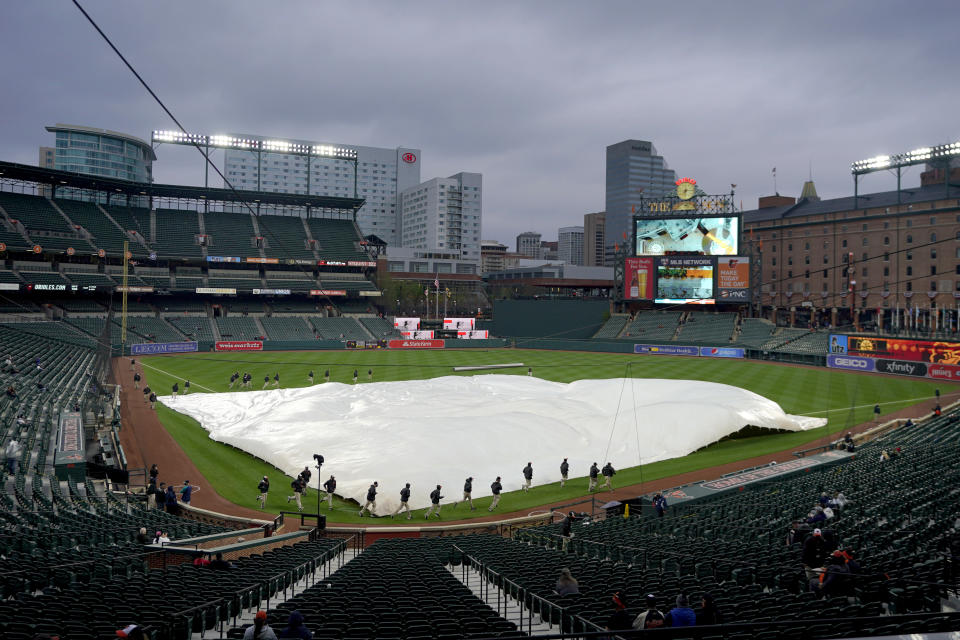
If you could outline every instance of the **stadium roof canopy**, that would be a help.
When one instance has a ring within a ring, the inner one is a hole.
[[[0,179],[30,182],[50,185],[55,188],[63,187],[90,190],[141,197],[195,199],[212,201],[256,203],[295,207],[342,210],[355,212],[363,206],[364,198],[347,198],[316,195],[294,194],[174,185],[135,182],[119,179],[102,177],[15,163],[0,161]]]

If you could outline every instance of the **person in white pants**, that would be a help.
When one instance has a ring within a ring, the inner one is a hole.
[[[326,498],[328,502],[328,509],[331,510],[333,509],[333,498],[336,487],[336,482],[335,478],[332,474],[329,479],[322,485],[326,493]]]
[[[469,504],[471,510],[475,510],[472,500],[472,484],[473,478],[469,476],[465,481],[463,492],[463,497],[462,501]]]
[[[524,477],[524,483],[522,487],[525,492],[529,491],[531,486],[533,473],[532,466],[532,462],[528,462],[527,466],[522,470]]]
[[[369,487],[366,498],[366,502],[359,512],[359,516],[362,517],[365,510],[369,512],[371,515],[375,515],[375,504],[378,482],[375,482]]]
[[[394,517],[399,514],[402,510],[406,512],[408,521],[412,517],[408,503],[410,492],[410,483],[406,483],[405,487],[400,492],[400,505],[390,517]]]
[[[564,458],[560,466],[561,478],[560,487],[563,488],[568,478],[569,464],[567,458]]]
[[[491,491],[493,495],[493,499],[491,505],[489,506],[488,511],[493,511],[497,506],[500,500],[501,491],[502,491],[501,477],[497,476],[495,481],[491,485]]]
[[[444,497],[441,494],[441,485],[437,484],[435,490],[430,494],[431,506],[425,515],[425,519],[427,519],[432,515],[436,514],[439,519],[441,510],[440,500]]]
[[[590,468],[589,473],[589,484],[588,491],[593,491],[596,487],[598,483],[599,467],[595,461]]]

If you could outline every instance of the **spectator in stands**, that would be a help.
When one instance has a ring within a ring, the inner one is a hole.
[[[124,638],[126,640],[149,640],[149,637],[139,625],[131,624],[115,632],[116,636],[120,638]]]
[[[614,611],[606,622],[605,629],[611,631],[619,631],[632,630],[632,625],[633,617],[627,612],[627,600],[625,594],[621,591],[617,591],[612,596]]]
[[[818,576],[817,568],[821,567],[828,551],[828,545],[822,534],[822,530],[816,527],[810,537],[805,540],[802,552],[802,561],[807,579],[811,580]]]
[[[613,489],[611,482],[612,478],[616,472],[614,468],[610,462],[607,462],[602,469],[601,472],[605,479],[605,484],[599,488],[608,488],[612,493]]]
[[[332,474],[329,479],[324,483],[323,487],[326,493],[326,498],[328,502],[328,510],[333,510],[333,497],[336,487],[336,482],[335,478]]]
[[[439,520],[441,507],[440,501],[443,497],[441,494],[441,485],[437,484],[435,490],[430,493],[431,506],[425,515],[425,520],[435,513]]]
[[[304,624],[304,617],[298,610],[294,610],[290,614],[287,627],[281,631],[278,638],[299,638],[302,640],[312,640],[312,633],[308,630]]]
[[[942,408],[938,401],[934,409],[933,415],[936,416],[941,416],[942,414]]]
[[[569,568],[562,568],[555,587],[555,592],[560,596],[579,594],[579,589],[577,580],[572,575]]]
[[[157,400],[157,397],[155,393],[151,392],[149,398],[150,409],[155,409],[155,405]]]
[[[6,390],[6,395],[10,398],[16,398],[17,394],[15,389],[13,385],[8,385],[7,389]]]
[[[159,510],[165,510],[166,506],[166,484],[162,482],[159,485],[159,486],[155,495],[155,499],[156,505]]]
[[[827,520],[823,507],[816,505],[811,512],[806,521],[809,525],[815,526]]]
[[[145,527],[141,527],[138,532],[136,539],[137,543],[142,544],[140,545],[145,545],[150,543],[150,539],[148,535],[147,536],[147,531]]]
[[[462,501],[469,504],[471,510],[475,510],[472,500],[472,488],[473,476],[466,478],[463,489],[463,496]],[[454,507],[456,507],[456,503],[454,503]]]
[[[684,594],[679,594],[676,599],[676,606],[667,613],[664,620],[665,626],[672,627],[682,627],[695,626],[697,621],[695,612],[689,606],[687,598]]]
[[[376,480],[368,489],[366,496],[366,502],[359,512],[359,516],[362,517],[365,510],[369,511],[370,515],[375,517],[375,510],[376,506],[375,504],[378,485]]]
[[[493,495],[493,499],[490,506],[489,505],[488,511],[492,512],[496,508],[499,503],[502,489],[501,478],[500,476],[497,476],[495,480],[491,485],[491,491]]]
[[[637,616],[632,623],[632,628],[638,630],[664,627],[665,616],[656,606],[656,597],[653,593],[645,595],[646,610]]]
[[[139,390],[140,386],[141,377],[139,373],[138,372],[134,374],[133,379],[136,391],[137,390]]]
[[[244,633],[243,640],[277,640],[277,636],[271,627],[267,623],[267,615],[265,611],[261,610],[255,615],[254,624],[246,628]]]
[[[849,431],[845,436],[843,442],[846,450],[852,452],[855,450],[855,444],[851,433]]]
[[[799,521],[793,521],[789,530],[786,536],[786,544],[789,548],[798,538],[798,533]]]
[[[314,383],[314,373],[311,369],[308,374],[308,383],[311,385],[315,384]]]
[[[179,383],[175,382],[172,386],[172,397],[175,398],[177,397],[179,390]]]
[[[9,474],[15,476],[17,472],[17,469],[22,452],[22,447],[14,436],[8,443],[5,449],[5,454],[7,469]]]
[[[912,419],[908,418],[906,422],[905,422],[903,426],[906,427],[910,427],[914,426],[914,423],[912,421]]]
[[[591,466],[589,470],[589,482],[588,491],[593,491],[598,483],[599,468],[597,462],[594,462]]]
[[[395,517],[402,510],[406,511],[408,521],[411,517],[408,501],[410,496],[410,483],[406,483],[404,488],[401,489],[400,494],[400,505],[392,515],[391,513],[391,517]]]
[[[158,532],[158,537],[157,535],[156,543],[162,544],[172,542],[166,531],[163,532]]]
[[[168,512],[172,512],[176,510],[177,504],[177,498],[175,490],[173,485],[169,485],[166,490],[165,501],[166,509]]]
[[[156,508],[157,500],[157,493],[158,491],[156,483],[156,478],[151,478],[146,488],[147,508],[149,510]]]
[[[663,517],[664,514],[668,507],[665,497],[659,492],[654,495],[653,501],[653,505],[658,517]]]
[[[568,459],[564,458],[560,466],[561,478],[560,487],[563,488],[568,478],[569,466]]]
[[[193,566],[200,568],[207,568],[211,565],[211,561],[206,557],[201,555],[195,558],[193,562]]]
[[[844,590],[851,571],[846,563],[841,551],[836,551],[827,559],[825,567],[821,569],[818,576],[810,580],[809,585],[810,591],[821,597],[828,597],[841,594]]]
[[[881,451],[880,458],[880,462],[890,461],[890,456],[888,452],[885,449]]]
[[[302,477],[299,476],[291,482],[292,494],[293,495],[287,496],[287,504],[292,500],[295,500],[299,512],[303,511],[302,503],[303,483]]]
[[[189,480],[186,480],[183,486],[180,491],[180,500],[185,504],[189,505],[191,500],[192,494],[195,491],[199,490],[198,488],[191,485]]]
[[[222,552],[216,552],[214,560],[210,564],[210,568],[214,570],[226,570],[233,569],[234,567],[233,563],[223,559],[223,555]]]
[[[716,625],[723,624],[723,619],[711,593],[704,593],[701,600],[701,608],[696,611],[696,626]]]
[[[569,541],[573,538],[572,525],[575,519],[575,515],[573,511],[570,511],[564,518],[561,524],[562,550],[566,551]]]
[[[260,504],[260,508],[264,510],[267,499],[270,485],[269,481],[268,476],[264,475],[262,478],[257,487],[259,492],[257,499]]]
[[[523,486],[524,492],[528,492],[531,486],[533,473],[532,462],[528,462],[528,464],[523,468],[522,472],[525,480]]]

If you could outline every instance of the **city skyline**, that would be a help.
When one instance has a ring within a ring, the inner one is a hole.
[[[384,3],[252,5],[239,12],[234,4],[172,2],[159,6],[89,5],[88,11],[191,132],[253,131],[275,137],[349,141],[359,145],[421,148],[424,176],[449,175],[465,167],[485,175],[484,237],[507,242],[524,230],[537,229],[549,237],[560,226],[581,224],[583,214],[604,209],[604,153],[607,146],[626,139],[652,140],[678,176],[693,176],[707,193],[725,193],[737,183],[736,202],[753,209],[758,197],[774,193],[773,167],[779,193],[796,197],[811,171],[822,198],[852,195],[851,161],[958,140],[960,132],[947,116],[959,90],[937,79],[939,61],[950,59],[952,17],[960,12],[953,2],[933,2],[910,6],[890,2],[837,4],[821,2],[771,11],[762,3],[641,5],[613,1],[602,10],[574,3],[552,3],[548,13],[535,6],[494,2],[453,10],[439,2],[400,7]],[[15,4],[6,9],[2,50],[18,64],[7,69],[7,84],[16,87],[4,105],[3,159],[35,165],[37,148],[50,140],[43,127],[56,121],[105,128],[149,139],[149,131],[173,126],[72,5]],[[202,158],[190,148],[161,147],[153,171],[158,183],[203,184]],[[862,181],[862,193],[892,189],[894,177],[880,173]],[[906,186],[919,185],[919,168],[903,177]]]

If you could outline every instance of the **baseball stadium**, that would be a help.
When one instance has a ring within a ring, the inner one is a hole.
[[[529,296],[495,297],[479,282],[428,274],[398,288],[374,237],[362,235],[354,217],[363,199],[138,183],[0,161],[0,332],[4,348],[3,440],[8,472],[0,505],[4,526],[1,638],[25,640],[36,634],[94,640],[134,622],[155,640],[243,636],[260,610],[275,629],[298,616],[314,638],[608,638],[611,613],[696,610],[697,627],[616,632],[617,637],[812,638],[934,634],[956,630],[956,451],[959,429],[956,326],[863,327],[835,308],[829,328],[784,323],[753,274],[724,273],[756,256],[743,237],[749,226],[734,209],[690,212],[665,222],[637,216],[636,241],[620,248],[614,285],[603,291],[574,288]]]

